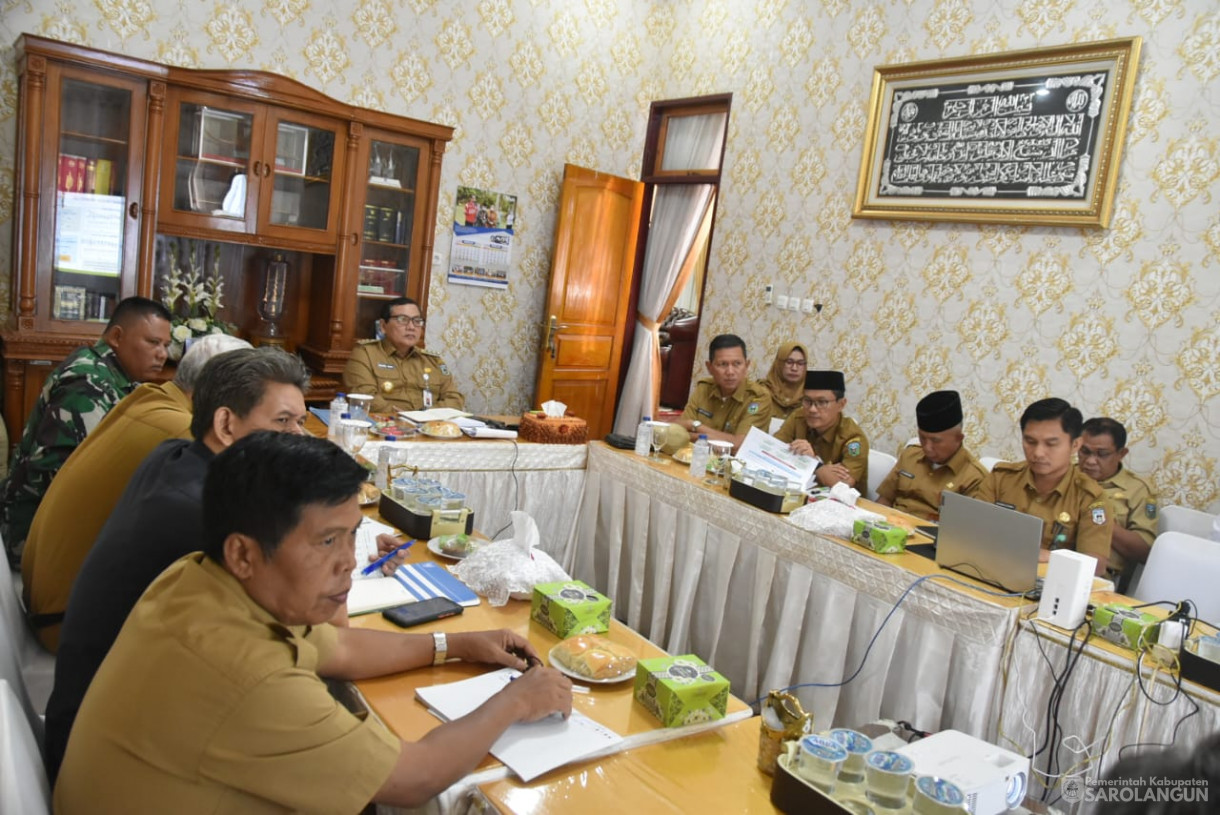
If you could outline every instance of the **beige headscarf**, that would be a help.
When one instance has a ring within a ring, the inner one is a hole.
[[[797,383],[789,383],[784,380],[782,375],[785,361],[794,350],[799,350],[805,358],[808,367],[809,355],[802,343],[790,342],[781,345],[766,377],[759,381],[771,394],[774,408],[773,414],[786,417],[798,406],[804,390],[804,371]]]

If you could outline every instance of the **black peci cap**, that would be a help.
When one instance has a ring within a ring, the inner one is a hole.
[[[845,379],[843,373],[839,371],[811,370],[806,372],[805,383],[805,390],[825,390],[845,392]]]
[[[933,392],[923,397],[917,404],[916,409],[917,427],[927,433],[935,433],[945,431],[962,423],[963,415],[960,397],[957,391],[946,390]]]

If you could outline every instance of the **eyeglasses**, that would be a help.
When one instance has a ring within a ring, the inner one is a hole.
[[[418,316],[413,317],[406,315],[392,315],[387,321],[401,325],[405,325],[410,324],[419,327],[423,327],[426,322],[425,318]]]
[[[825,409],[836,402],[838,400],[828,399],[811,399],[806,397],[801,399],[801,404],[806,408],[815,408],[820,411]]]
[[[790,367],[804,367],[805,363],[805,359],[790,359],[792,358],[784,360],[783,365]]]
[[[1116,450],[1094,450],[1084,447],[1080,447],[1078,455],[1079,459],[1093,458],[1099,461],[1104,461],[1116,454]]]

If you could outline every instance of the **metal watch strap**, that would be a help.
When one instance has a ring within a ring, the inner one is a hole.
[[[439,666],[444,664],[447,658],[447,639],[445,634],[440,632],[434,632],[432,635],[434,643],[434,655],[432,665]]]

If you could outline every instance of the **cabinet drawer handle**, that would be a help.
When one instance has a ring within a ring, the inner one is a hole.
[[[128,209],[129,217],[133,219],[138,219],[139,211],[139,207],[138,202],[133,201],[129,205]]]

